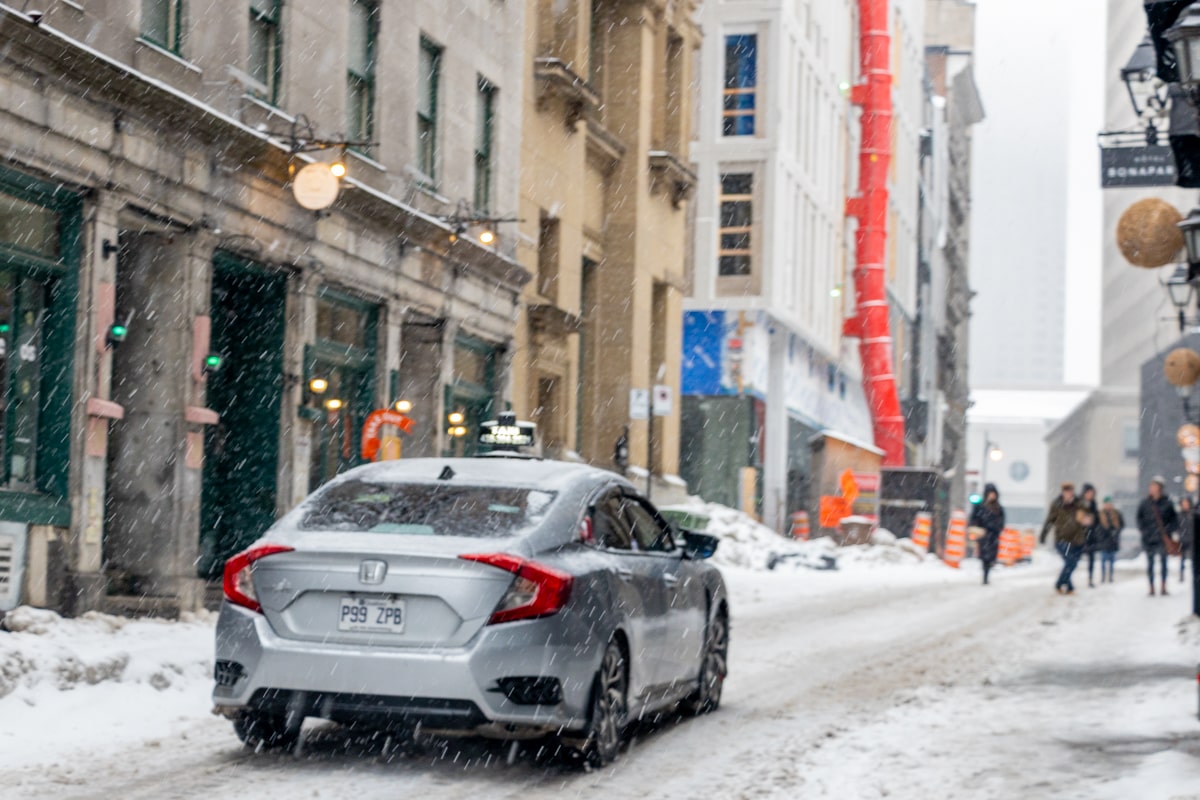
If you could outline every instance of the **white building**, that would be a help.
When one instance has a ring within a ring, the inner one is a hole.
[[[694,206],[696,237],[690,299],[686,300],[682,428],[696,434],[682,446],[681,470],[693,491],[730,503],[746,497],[746,476],[761,473],[762,514],[767,524],[779,527],[787,512],[803,507],[810,497],[808,438],[824,428],[870,443],[874,437],[858,364],[857,342],[842,337],[842,321],[853,313],[854,228],[846,218],[845,203],[857,184],[859,127],[848,89],[858,80],[856,3],[851,0],[801,0],[797,2],[707,2],[699,14],[705,36],[701,56],[699,118],[690,154],[698,177]],[[923,117],[923,0],[894,0],[890,22],[895,106],[888,268],[896,353],[903,353],[916,308],[919,140]],[[896,374],[902,396],[909,371],[897,363]]]

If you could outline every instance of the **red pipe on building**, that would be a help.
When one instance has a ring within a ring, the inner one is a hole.
[[[863,81],[852,89],[851,101],[861,107],[861,136],[858,196],[848,199],[846,213],[858,221],[856,240],[856,265],[853,273],[856,295],[856,314],[844,322],[843,335],[859,339],[864,388],[873,419],[875,444],[884,451],[883,465],[902,466],[906,463],[904,421],[898,398],[894,372],[893,341],[890,330],[890,310],[887,295],[886,256],[888,208],[888,179],[891,156],[892,107],[892,78],[889,61],[888,0],[858,0],[860,35],[860,64]]]

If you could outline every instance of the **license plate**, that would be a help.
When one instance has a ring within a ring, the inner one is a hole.
[[[338,630],[343,631],[368,632],[395,634],[403,634],[406,621],[405,601],[390,599],[342,597],[340,603],[338,621]]]

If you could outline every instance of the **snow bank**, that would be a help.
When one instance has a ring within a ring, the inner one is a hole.
[[[719,537],[721,542],[712,560],[720,566],[739,567],[760,570],[786,566],[819,569],[829,569],[846,564],[890,564],[919,563],[925,555],[907,539],[901,539],[885,529],[875,530],[870,544],[845,547],[838,547],[832,539],[824,537],[806,541],[795,541],[782,536],[743,512],[716,503],[705,503],[697,499],[691,503],[662,507],[665,512],[707,518],[708,522],[702,532]]]
[[[160,692],[188,680],[208,680],[211,676],[210,648],[200,649],[191,646],[198,637],[210,643],[215,614],[187,615],[178,623],[159,620],[133,620],[92,612],[75,619],[66,619],[52,611],[23,606],[7,613],[0,628],[0,703],[14,694],[28,705],[36,705],[40,694],[49,691],[69,691],[79,686],[115,682],[146,685]]]

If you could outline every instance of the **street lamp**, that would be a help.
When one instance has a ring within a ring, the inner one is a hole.
[[[988,461],[993,461],[998,462],[1003,459],[1003,451],[998,444],[989,438],[989,434],[985,431],[984,438],[984,457],[983,464],[980,475],[980,496],[984,498],[984,488],[987,482],[986,478]]]
[[[1194,2],[1180,14],[1176,21],[1163,35],[1166,40],[1173,48],[1177,60],[1179,82],[1193,106],[1200,103],[1200,2]]]
[[[1157,81],[1156,70],[1156,53],[1151,39],[1147,36],[1138,44],[1128,62],[1120,71],[1121,78],[1127,89],[1132,107],[1139,119],[1147,114],[1154,115],[1161,115],[1167,109],[1167,98],[1163,84]],[[1147,143],[1151,145],[1157,144],[1158,130],[1151,120],[1147,128]],[[1144,102],[1139,100],[1139,95],[1146,95]]]

